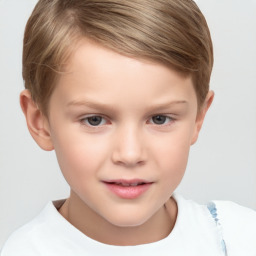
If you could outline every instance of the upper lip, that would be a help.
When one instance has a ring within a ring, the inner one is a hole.
[[[134,186],[143,184],[147,184],[154,183],[146,180],[140,179],[128,179],[130,180],[124,179],[114,179],[112,180],[107,180],[102,182],[110,184],[115,184],[125,186]]]

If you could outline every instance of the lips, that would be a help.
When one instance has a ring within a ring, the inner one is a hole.
[[[132,186],[135,187],[133,186],[143,185],[147,183],[145,182],[108,182],[111,184],[122,186],[127,187]]]
[[[117,196],[124,199],[134,199],[139,197],[143,194],[150,188],[153,183],[151,182],[146,181],[142,180],[111,180],[109,181],[104,181],[105,186],[106,185],[109,190]]]

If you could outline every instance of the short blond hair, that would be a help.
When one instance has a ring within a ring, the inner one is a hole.
[[[205,18],[194,1],[189,0],[102,0],[39,0],[32,13],[27,23],[24,36],[23,59],[23,78],[25,82],[25,88],[29,89],[33,99],[46,114],[47,105],[60,73],[71,55],[75,45],[81,38],[86,37],[120,54],[136,58],[149,59],[167,65],[185,75],[191,75],[196,93],[199,107],[202,105],[209,90],[209,85],[213,62],[213,48],[210,33]]]

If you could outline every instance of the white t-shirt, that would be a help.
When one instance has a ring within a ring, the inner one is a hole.
[[[256,256],[256,212],[231,202],[216,201],[211,205],[210,210],[206,206],[197,204],[178,195],[173,195],[178,205],[178,213],[177,220],[173,229],[169,236],[159,241],[152,243],[134,246],[116,246],[104,244],[94,240],[86,236],[73,226],[59,213],[57,209],[60,202],[50,202],[36,218],[13,233],[5,244],[2,250],[1,256],[55,256],[59,255],[64,256],[95,256],[99,255],[110,256],[142,256],[144,255],[151,256],[155,255],[160,256],[164,255],[187,256]],[[223,244],[226,244],[227,254],[224,252]],[[215,212],[214,205],[217,209],[217,213]]]

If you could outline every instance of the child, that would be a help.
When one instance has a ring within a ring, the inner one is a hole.
[[[55,150],[61,170],[70,187],[70,197],[65,200],[50,202],[36,218],[15,232],[5,244],[0,256],[31,255],[170,255],[208,255],[251,256],[256,255],[256,215],[254,211],[229,202],[211,202],[205,207],[189,201],[174,193],[185,172],[190,146],[196,141],[206,113],[213,100],[213,92],[208,89],[213,62],[213,52],[210,34],[205,19],[195,3],[191,0],[39,0],[27,24],[24,40],[23,63],[23,74],[26,89],[21,93],[20,101],[30,133],[39,146],[45,150]]]

